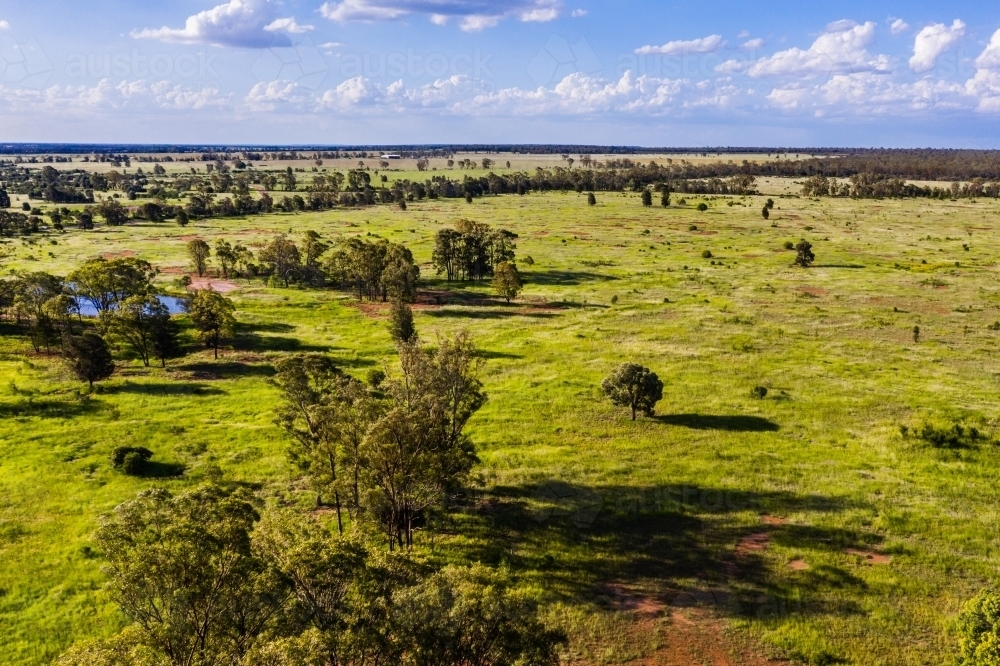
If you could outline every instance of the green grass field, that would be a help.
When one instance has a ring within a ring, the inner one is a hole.
[[[474,491],[459,511],[419,536],[419,547],[432,559],[506,564],[544,599],[547,617],[570,633],[569,663],[612,664],[657,657],[693,617],[724,633],[728,646],[807,663],[941,664],[955,651],[948,626],[962,602],[996,579],[1000,558],[997,445],[942,451],[900,434],[900,426],[965,424],[994,435],[997,402],[1000,301],[996,257],[1000,251],[1000,205],[994,203],[780,199],[768,222],[759,213],[766,197],[714,198],[703,214],[692,196],[684,207],[642,209],[637,195],[602,194],[593,208],[573,193],[411,203],[406,213],[384,207],[175,224],[146,224],[13,241],[1,246],[7,268],[65,273],[95,255],[133,252],[160,268],[165,290],[186,268],[184,244],[191,237],[259,242],[278,232],[318,231],[327,238],[371,233],[411,247],[424,272],[416,323],[425,342],[467,327],[488,359],[483,378],[491,400],[472,422],[471,434],[481,453]],[[6,331],[0,349],[0,663],[27,666],[47,663],[75,640],[111,634],[124,622],[102,591],[101,557],[87,545],[101,515],[145,487],[185,488],[218,475],[258,485],[263,497],[308,506],[311,496],[285,460],[286,436],[271,422],[277,391],[267,381],[276,354],[327,350],[352,374],[395,364],[382,306],[358,305],[349,295],[327,290],[265,289],[257,282],[230,294],[237,301],[240,336],[218,361],[199,348],[161,370],[128,361],[90,397],[54,357],[31,354],[29,342]],[[434,233],[463,216],[518,232],[518,258],[528,284],[520,301],[508,306],[494,300],[487,285],[447,285],[429,267]],[[657,372],[666,385],[656,418],[636,421],[601,398],[600,380],[623,361],[637,361]],[[110,450],[124,444],[147,446],[161,463],[187,466],[180,478],[134,479],[110,470]],[[784,243],[804,238],[814,243],[815,267],[798,269]],[[758,384],[770,390],[763,401],[749,395]],[[699,614],[678,615],[693,603]]]

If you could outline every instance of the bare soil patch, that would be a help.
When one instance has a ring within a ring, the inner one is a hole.
[[[211,290],[221,294],[229,293],[238,290],[239,286],[235,283],[224,280],[215,279],[214,278],[192,278],[189,289],[194,291],[199,290]]]
[[[877,552],[854,549],[846,549],[844,552],[849,555],[860,557],[866,565],[887,565],[891,563],[891,557]]]
[[[125,250],[120,252],[108,253],[104,253],[100,256],[106,260],[111,260],[121,258],[128,258],[136,256],[136,252],[129,250]]]
[[[801,559],[797,559],[792,561],[788,563],[788,567],[794,571],[804,571],[809,569],[809,565],[805,560]]]

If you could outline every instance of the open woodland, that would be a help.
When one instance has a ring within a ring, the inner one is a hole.
[[[296,243],[310,230],[329,243],[384,239],[409,249],[421,274],[412,308],[421,342],[432,347],[466,330],[476,347],[486,401],[465,428],[479,460],[444,509],[428,514],[414,532],[412,554],[431,567],[479,564],[508,571],[545,626],[566,633],[559,657],[564,664],[949,664],[960,651],[955,621],[965,603],[997,581],[1000,556],[998,525],[1000,342],[1000,201],[984,196],[893,198],[805,197],[799,179],[761,173],[750,194],[673,194],[669,205],[643,206],[641,188],[610,192],[541,191],[470,197],[390,197],[390,203],[189,219],[130,219],[114,227],[95,215],[93,229],[51,228],[51,211],[85,204],[43,202],[9,188],[12,210],[41,219],[39,231],[0,238],[3,276],[42,271],[64,277],[91,259],[133,257],[151,262],[160,294],[184,297],[192,287],[213,288],[234,301],[236,326],[217,354],[195,339],[188,313],[177,314],[184,354],[147,367],[124,345],[112,345],[117,370],[92,390],[72,375],[57,350],[39,352],[9,316],[0,325],[0,662],[18,666],[49,664],[76,642],[112,636],[128,622],[105,588],[104,555],[93,539],[104,515],[151,487],[179,494],[210,482],[241,485],[267,508],[291,509],[334,525],[336,518],[288,459],[293,440],[274,418],[282,397],[274,369],[282,360],[303,353],[319,353],[362,382],[375,370],[398,376],[399,357],[388,327],[390,303],[357,299],[352,290],[268,279],[267,275],[223,277],[214,251],[202,278],[191,267],[189,242],[226,240],[257,253],[280,233]],[[436,234],[467,219],[516,233],[516,263],[525,288],[508,303],[488,282],[450,282],[433,267]],[[625,361],[648,367],[664,382],[655,414],[635,419],[603,395],[601,381]],[[435,172],[365,160],[375,185],[423,181]],[[122,446],[148,448],[156,461],[141,475],[125,475],[111,466],[112,452]],[[580,170],[562,158],[491,155],[502,174],[539,167]],[[359,168],[346,159],[296,162],[302,196],[312,174]],[[112,166],[75,160],[50,166],[105,174]],[[812,243],[813,265],[796,267],[794,245]],[[178,178],[203,162],[165,164],[164,179]],[[152,198],[118,191],[122,205],[133,212]],[[465,174],[436,157],[426,167],[455,179]],[[952,182],[909,176],[948,193]],[[731,156],[767,166],[774,156]],[[279,186],[268,193],[276,201],[291,194]],[[287,162],[266,165],[281,179]]]

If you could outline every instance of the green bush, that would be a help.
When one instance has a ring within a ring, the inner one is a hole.
[[[751,397],[756,399],[763,400],[768,394],[768,388],[761,386],[757,386],[751,389]]]
[[[132,476],[140,476],[145,470],[146,464],[154,455],[152,451],[143,447],[117,447],[112,454],[112,464],[113,468],[125,474]]]
[[[959,656],[958,663],[962,666],[1000,666],[1000,594],[993,590],[985,590],[965,604],[958,618],[956,626],[959,637]]]
[[[702,258],[709,259],[713,257],[713,253],[709,250],[705,250],[701,253]]]
[[[976,427],[966,427],[957,423],[949,428],[936,426],[925,421],[920,427],[911,429],[906,426],[900,426],[901,435],[905,438],[914,438],[918,439],[934,448],[947,449],[972,448],[980,443],[989,440]]]
[[[708,205],[705,203],[701,203],[697,206],[697,210],[701,212],[704,212],[708,210]]]

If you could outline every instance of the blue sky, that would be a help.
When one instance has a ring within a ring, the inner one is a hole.
[[[976,2],[787,2],[528,0],[89,0],[0,1],[0,141],[284,143],[587,143],[668,146],[732,145],[1000,147],[1000,4]]]

